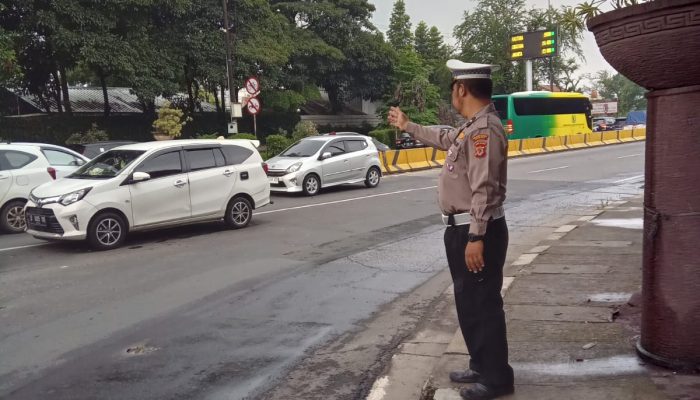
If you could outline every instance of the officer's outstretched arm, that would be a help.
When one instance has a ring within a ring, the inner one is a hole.
[[[430,128],[409,122],[406,127],[406,131],[414,137],[426,145],[440,149],[445,151],[449,149],[452,145],[459,132],[455,128],[450,129]]]
[[[491,143],[491,135],[488,130],[484,129],[471,134],[466,140],[465,147],[469,157],[469,164],[468,175],[472,193],[471,211],[472,219],[470,226],[470,233],[481,236],[486,234],[488,219],[485,215],[494,198],[494,194],[497,188],[498,181],[494,175],[497,167],[492,165],[494,161],[498,158],[498,147],[497,143]]]

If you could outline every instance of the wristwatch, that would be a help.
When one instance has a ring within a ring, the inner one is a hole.
[[[468,242],[476,242],[485,240],[483,235],[479,235],[473,234],[469,233],[471,234],[468,234]]]

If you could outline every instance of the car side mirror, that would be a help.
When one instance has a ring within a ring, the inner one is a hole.
[[[150,174],[143,172],[135,172],[132,175],[132,179],[130,180],[134,183],[136,183],[146,181],[151,179],[151,178]]]
[[[321,156],[321,160],[324,160],[332,157],[332,153],[328,152],[324,152]]]

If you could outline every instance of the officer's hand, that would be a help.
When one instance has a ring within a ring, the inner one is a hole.
[[[483,257],[483,252],[484,246],[483,241],[478,241],[476,242],[469,242],[465,250],[465,260],[467,267],[470,272],[476,273],[482,271],[485,265]]]
[[[398,128],[403,131],[405,131],[408,124],[410,122],[406,114],[401,111],[399,107],[391,107],[388,116],[388,120],[389,124]]]

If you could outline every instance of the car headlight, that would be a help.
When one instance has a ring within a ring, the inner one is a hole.
[[[287,173],[291,173],[296,172],[300,169],[303,163],[301,162],[297,162],[289,167],[286,171]]]
[[[85,196],[92,188],[83,188],[85,189],[78,190],[61,196],[58,202],[62,205],[67,206],[83,199]]]

